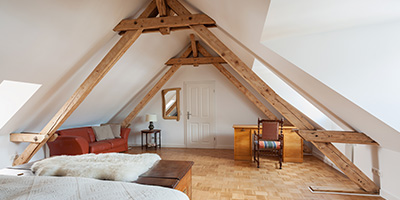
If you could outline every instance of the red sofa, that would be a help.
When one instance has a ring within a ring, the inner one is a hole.
[[[59,135],[55,141],[47,143],[50,149],[50,156],[61,155],[77,155],[89,153],[100,153],[117,152],[128,151],[128,143],[127,145],[128,136],[130,132],[130,128],[121,128],[121,138],[110,139],[106,140],[96,141],[96,138],[92,128],[90,127],[84,127],[80,128],[74,128],[70,129],[60,130],[56,132]]]

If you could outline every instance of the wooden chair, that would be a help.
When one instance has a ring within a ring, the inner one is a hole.
[[[283,151],[283,139],[284,137],[282,133],[283,125],[283,120],[272,120],[258,119],[258,129],[254,133],[254,147],[253,149],[254,161],[257,162],[257,168],[259,168],[260,154],[268,156],[277,156],[279,159],[279,169],[282,169]]]

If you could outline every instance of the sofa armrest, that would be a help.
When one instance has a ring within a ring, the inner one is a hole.
[[[129,134],[131,130],[130,128],[121,128],[121,135],[120,133],[121,138],[125,139],[126,141],[128,138]]]
[[[87,140],[82,137],[78,136],[59,136],[55,141],[47,143],[50,149],[50,156],[61,155],[77,155],[89,153],[89,144]]]

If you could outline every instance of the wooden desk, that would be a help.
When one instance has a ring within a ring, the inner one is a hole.
[[[154,137],[155,147],[157,150],[157,147],[161,148],[161,130],[159,129],[154,129],[150,130],[148,129],[144,129],[146,130],[141,130],[141,144],[142,150],[144,146],[143,141],[143,134],[147,135],[146,136],[146,143],[145,145],[147,150],[148,146],[148,134],[150,134],[154,133]],[[157,138],[158,138],[158,142],[157,143]],[[158,137],[157,136],[158,133]]]
[[[239,160],[252,161],[253,147],[253,137],[254,131],[257,131],[257,125],[234,125],[234,159]],[[303,162],[303,141],[301,137],[291,130],[297,128],[293,126],[284,126],[283,129],[284,138],[283,159],[284,162]]]
[[[192,196],[192,173],[191,169],[194,162],[190,161],[184,161],[164,160],[160,160],[150,169],[145,173],[139,176],[139,179],[135,182],[140,184],[161,186],[166,187],[173,188],[180,191],[184,192],[191,200]]]

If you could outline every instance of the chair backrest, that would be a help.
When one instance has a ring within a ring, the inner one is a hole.
[[[279,125],[282,128],[283,123],[283,119],[281,120],[272,120],[262,119],[258,119],[258,132],[259,134],[261,129],[262,131],[261,141],[262,140],[269,140],[271,141],[276,140],[274,141],[279,140],[279,134],[282,133],[282,129],[281,132],[279,130]]]
[[[278,140],[279,138],[279,122],[262,122],[262,140]]]

